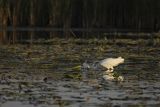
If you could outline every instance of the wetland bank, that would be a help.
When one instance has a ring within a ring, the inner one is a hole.
[[[52,40],[46,40],[38,41],[30,47],[26,44],[4,45],[0,45],[0,78],[1,76],[0,85],[0,103],[1,107],[32,107],[36,106],[41,107],[156,107],[160,106],[160,77],[160,59],[159,54],[160,52],[158,38],[151,41],[147,39],[140,39],[136,40],[130,39],[117,39],[114,41],[111,39],[70,39],[56,38]],[[116,57],[119,56],[123,56],[125,59],[125,63],[120,66],[116,67],[114,71],[124,76],[124,82],[108,82],[103,80],[101,73],[103,71],[91,69],[86,72],[82,72],[80,67],[85,60],[88,60],[88,63],[92,63],[95,61],[99,61],[105,58],[110,57]]]

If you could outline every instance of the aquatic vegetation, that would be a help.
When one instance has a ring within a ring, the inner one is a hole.
[[[69,73],[71,74],[66,74],[65,73],[64,78],[69,79],[78,79],[78,80],[82,79],[82,75],[79,73]]]

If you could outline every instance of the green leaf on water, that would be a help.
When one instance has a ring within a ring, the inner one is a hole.
[[[81,69],[81,65],[77,65],[79,66],[72,67],[72,70],[80,70]]]
[[[80,71],[81,69],[81,65],[77,65],[77,66],[69,68],[66,68],[66,70],[67,70]]]
[[[73,73],[75,74],[67,74],[66,73],[65,78],[74,79],[81,79],[82,78],[81,74],[77,73]]]

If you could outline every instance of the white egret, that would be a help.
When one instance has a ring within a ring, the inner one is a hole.
[[[124,58],[120,57],[116,58],[108,58],[101,61],[100,64],[101,65],[109,70],[113,70],[114,68],[113,67],[117,66],[122,63],[124,63]]]
[[[85,61],[82,65],[82,71],[88,71],[89,69],[98,71],[100,68],[101,67],[103,66],[104,67],[108,69],[106,70],[104,76],[103,74],[103,78],[107,81],[107,80],[112,81],[116,80],[117,81],[122,81],[124,80],[123,76],[115,76],[115,73],[113,73],[114,68],[113,67],[117,66],[122,63],[124,63],[124,58],[120,57],[116,58],[108,58],[103,60],[99,62],[96,61],[90,64],[89,65],[88,61]]]

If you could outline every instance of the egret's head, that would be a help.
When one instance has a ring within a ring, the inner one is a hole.
[[[120,57],[118,57],[119,64],[120,63],[124,63],[124,58]]]

